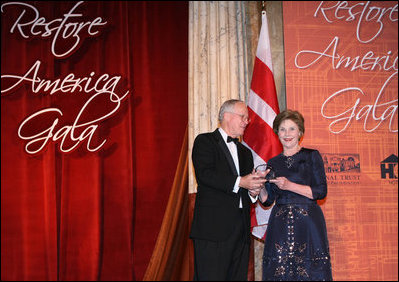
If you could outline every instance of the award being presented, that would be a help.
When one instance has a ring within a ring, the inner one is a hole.
[[[266,176],[265,177],[267,181],[271,180],[276,178],[275,173],[275,172],[271,166],[266,163],[265,164],[261,164],[259,165],[255,168],[255,172],[265,172],[269,169],[270,170]]]

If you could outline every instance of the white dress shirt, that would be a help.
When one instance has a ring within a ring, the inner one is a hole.
[[[237,145],[233,142],[227,142],[227,138],[228,136],[226,132],[221,128],[219,128],[219,132],[220,132],[223,138],[223,139],[227,146],[230,152],[234,162],[237,172],[238,177],[237,177],[233,190],[234,193],[238,193],[240,187],[239,186],[240,180],[241,178],[240,173],[239,162],[238,158]],[[252,202],[255,203],[257,200],[258,196],[254,197],[251,196],[249,192],[248,193]],[[242,200],[240,196],[240,199],[239,208],[242,208]]]

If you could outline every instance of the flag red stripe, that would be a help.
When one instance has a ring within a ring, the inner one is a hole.
[[[265,121],[249,108],[249,114],[251,121],[248,125],[244,135],[244,140],[262,159],[266,161],[270,158],[278,154],[282,151],[282,147],[277,136],[274,132],[272,128],[268,126],[268,125]],[[259,140],[259,138],[264,138],[264,140]]]
[[[258,225],[256,216],[255,211],[255,209],[253,208],[251,208],[250,211],[251,227],[257,226]]]
[[[269,105],[274,111],[277,115],[279,113],[279,109],[274,79],[271,71],[260,59],[256,57],[255,62],[252,81],[251,84],[251,90],[253,91]]]

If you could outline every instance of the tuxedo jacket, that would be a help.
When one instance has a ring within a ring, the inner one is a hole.
[[[245,227],[245,237],[250,241],[250,209],[251,201],[248,194],[248,190],[240,187],[238,193],[233,192],[234,185],[238,176],[236,168],[231,154],[218,129],[213,132],[200,134],[196,137],[193,145],[192,158],[196,179],[198,185],[190,234],[190,238],[217,241],[225,241],[233,231],[236,226],[244,221]],[[244,176],[252,172],[253,168],[253,159],[251,151],[246,147],[238,142],[237,149],[240,171],[240,176]],[[242,199],[242,211],[239,207],[240,195]]]

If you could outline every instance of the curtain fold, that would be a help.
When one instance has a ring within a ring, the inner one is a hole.
[[[156,244],[149,264],[143,279],[145,281],[185,281],[192,280],[193,274],[190,268],[190,253],[192,246],[189,238],[188,195],[188,137],[186,128],[185,137],[181,148],[179,160],[176,171],[168,202]]]

